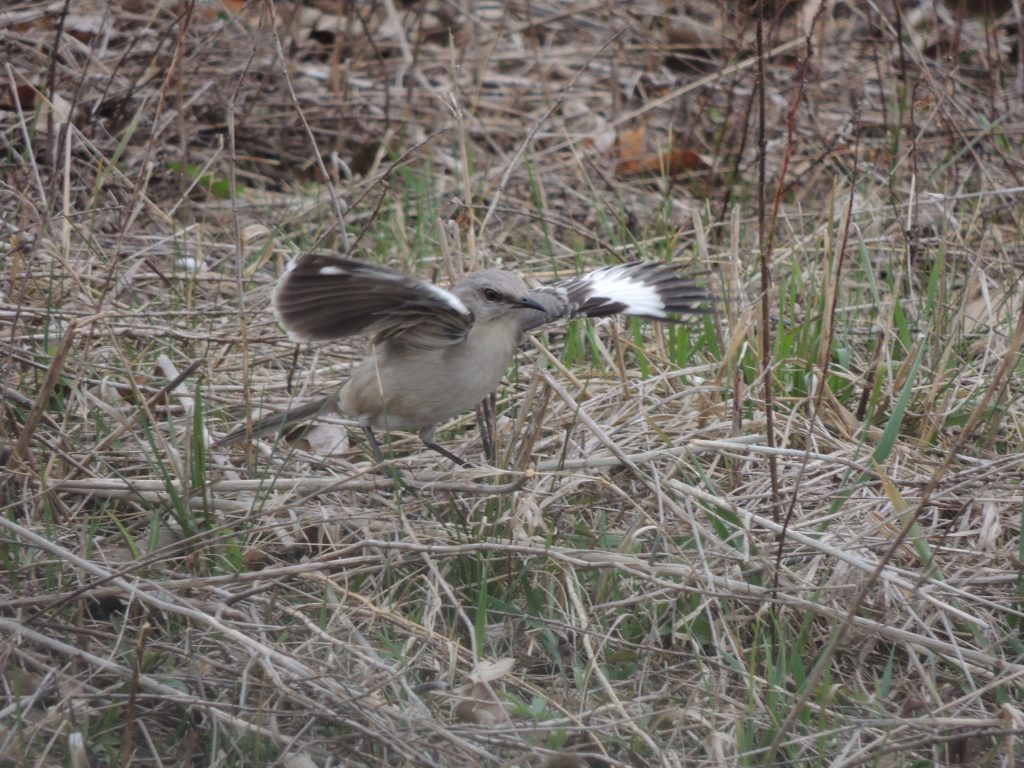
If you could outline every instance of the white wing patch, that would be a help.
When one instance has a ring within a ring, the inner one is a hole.
[[[333,266],[330,265],[326,266],[321,266],[321,274],[335,275],[339,276],[343,274],[351,274],[350,271],[339,266]]]
[[[666,318],[665,306],[656,288],[631,275],[631,269],[627,266],[614,266],[594,271],[585,277],[591,297],[605,298],[613,302],[625,305],[624,313],[661,318]]]
[[[320,268],[319,273],[326,276],[342,276],[350,273],[350,271],[337,266],[328,265]]]
[[[424,282],[423,285],[427,288],[437,297],[446,303],[453,310],[462,315],[470,315],[470,311],[462,301],[457,296],[450,292],[430,283]]]

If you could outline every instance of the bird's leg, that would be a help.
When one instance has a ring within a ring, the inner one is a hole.
[[[470,467],[471,464],[460,458],[438,444],[435,440],[435,428],[432,426],[427,428],[420,430],[419,435],[422,442],[429,448],[440,454],[461,467]]]
[[[402,473],[391,463],[387,463],[384,457],[379,443],[372,429],[369,425],[363,424],[361,426],[375,460],[384,465],[384,471],[392,478],[395,483],[396,489],[407,488]]]
[[[426,446],[445,457],[456,464],[464,468],[473,466],[470,463],[452,453],[437,443],[431,442],[423,441]]]
[[[434,430],[430,429],[421,431],[421,439],[427,447],[439,453],[451,461],[462,467],[468,467],[472,465],[447,450],[434,441]],[[361,425],[362,430],[367,440],[371,450],[376,460],[383,463],[385,460],[379,443],[372,429],[367,425]]]
[[[385,459],[382,453],[380,445],[376,437],[371,428],[367,425],[364,424],[360,426],[367,440],[374,457],[377,461],[383,463]]]

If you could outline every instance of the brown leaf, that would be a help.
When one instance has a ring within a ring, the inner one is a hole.
[[[680,147],[671,147],[665,151],[653,153],[644,151],[645,127],[620,131],[617,143],[619,160],[616,172],[622,176],[647,176],[674,175],[687,171],[707,169],[709,165],[694,151]]]
[[[0,110],[11,111],[16,111],[20,104],[21,112],[30,112],[34,110],[36,105],[36,90],[31,86],[27,84],[19,84],[14,89],[17,99],[16,103],[9,88],[0,89]]]
[[[232,14],[238,14],[247,4],[248,0],[220,0],[221,3],[225,10]]]
[[[498,700],[490,687],[482,682],[463,687],[461,694],[462,699],[455,707],[455,717],[460,721],[482,725],[494,725],[504,721],[507,717],[502,703]]]

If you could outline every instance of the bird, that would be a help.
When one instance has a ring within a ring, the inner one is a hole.
[[[216,442],[226,446],[251,434],[268,434],[334,409],[359,424],[377,460],[384,460],[374,431],[416,431],[424,445],[461,466],[467,463],[436,442],[436,429],[444,421],[475,407],[497,389],[526,333],[552,321],[580,317],[602,317],[618,314],[669,321],[707,312],[713,297],[694,279],[659,261],[634,261],[605,267],[532,289],[517,273],[496,267],[468,273],[449,290],[387,267],[334,254],[305,253],[290,261],[275,287],[271,301],[279,323],[296,342],[324,341],[362,334],[372,336],[370,356],[357,365],[341,389],[311,403],[257,420],[250,431],[241,427]]]

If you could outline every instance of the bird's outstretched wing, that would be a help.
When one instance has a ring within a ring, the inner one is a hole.
[[[474,315],[457,296],[428,282],[413,278],[391,269],[333,255],[305,254],[293,260],[279,280],[273,295],[273,305],[279,321],[293,339],[304,341],[332,339],[357,334],[375,334],[377,341],[392,340],[407,346],[430,349],[447,347],[465,338],[474,323]]]
[[[673,268],[658,262],[633,262],[602,268],[532,290],[530,296],[545,308],[547,312],[525,311],[519,315],[523,331],[560,319],[586,316],[598,317],[620,314],[659,320],[678,320],[681,316],[707,313],[712,299],[710,294],[691,278],[681,276]]]

